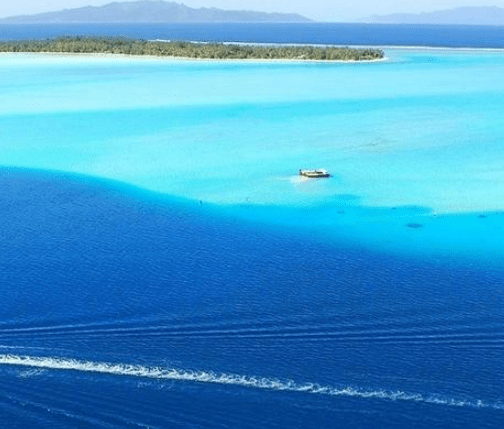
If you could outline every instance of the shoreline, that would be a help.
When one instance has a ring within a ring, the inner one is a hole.
[[[100,59],[133,59],[154,61],[180,62],[237,63],[266,64],[271,63],[322,64],[368,64],[390,62],[394,60],[389,55],[382,58],[369,60],[326,60],[304,59],[261,59],[257,58],[245,59],[225,58],[221,59],[209,58],[195,58],[189,57],[167,56],[123,54],[115,53],[86,53],[64,52],[30,52],[0,52],[0,57],[11,55],[38,55],[45,56],[85,58],[86,57]],[[504,53],[504,48],[464,48],[442,47],[416,46],[379,46],[357,45],[350,45],[349,48],[375,48],[402,51],[427,52],[429,51],[461,53],[467,52],[480,53]],[[224,43],[234,44],[238,42],[225,42]],[[318,46],[316,45],[299,45],[302,46]]]
[[[256,58],[246,59],[241,59],[227,58],[223,59],[201,58],[165,56],[106,53],[85,53],[63,52],[30,52],[0,52],[0,56],[15,55],[36,55],[69,57],[74,57],[111,58],[136,59],[168,61],[203,62],[226,62],[249,63],[302,63],[345,64],[361,64],[383,62],[391,60],[387,57],[370,60],[321,60],[299,59],[260,59]]]

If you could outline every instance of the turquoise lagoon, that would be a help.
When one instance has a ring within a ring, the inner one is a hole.
[[[504,57],[503,51],[419,49],[386,49],[387,61],[370,63],[224,62],[60,55],[5,54],[0,57],[0,159],[3,166],[73,173],[123,182],[143,190],[186,199],[188,204],[204,205],[224,215],[273,228],[286,228],[327,240],[388,252],[466,263],[474,261],[501,267],[504,236]],[[298,168],[326,168],[334,175],[330,180],[299,180]]]

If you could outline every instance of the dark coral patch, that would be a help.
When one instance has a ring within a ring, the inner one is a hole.
[[[421,228],[425,225],[417,223],[408,223],[406,226],[410,228],[416,229]]]

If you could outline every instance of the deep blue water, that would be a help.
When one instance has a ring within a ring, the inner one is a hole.
[[[0,322],[0,347],[4,364],[20,356],[43,357],[30,367],[0,365],[0,411],[4,427],[265,427],[432,428],[500,428],[504,414],[504,397],[502,388],[504,329],[503,272],[462,268],[380,255],[355,248],[320,243],[301,234],[288,234],[238,222],[209,205],[164,197],[112,182],[26,170],[3,169],[0,176],[0,283],[2,287],[2,312]],[[152,367],[210,372],[208,379],[197,382],[149,375]],[[98,373],[83,372],[76,363],[56,360],[60,357],[85,361]],[[266,377],[264,383],[248,387],[239,376]],[[221,373],[238,375],[231,385],[215,379]],[[136,365],[139,376],[127,376],[125,365]],[[333,393],[318,393],[311,384],[329,387]],[[295,388],[284,391],[289,379],[297,383]],[[266,385],[279,379],[280,387]]]
[[[204,41],[225,41],[263,43],[297,43],[320,44],[353,45],[462,47],[483,48],[504,48],[504,27],[492,26],[409,25],[374,24],[290,23],[267,24],[261,23],[208,23],[180,24],[170,23],[167,24],[0,24],[0,40],[11,40],[32,38],[39,39],[51,38],[63,35],[77,35],[122,36],[134,38]]]

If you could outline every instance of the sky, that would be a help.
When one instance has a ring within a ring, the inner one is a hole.
[[[357,22],[367,17],[375,14],[431,12],[437,10],[449,9],[461,6],[493,6],[504,7],[504,0],[416,0],[412,2],[406,2],[402,0],[277,0],[273,2],[268,0],[176,0],[192,8],[209,7],[214,7],[231,10],[252,10],[270,12],[298,13],[309,18],[319,21],[326,21]],[[18,0],[13,2],[5,1],[0,1],[0,18],[18,15],[29,15],[44,12],[88,6],[100,6],[114,1],[112,0]]]

